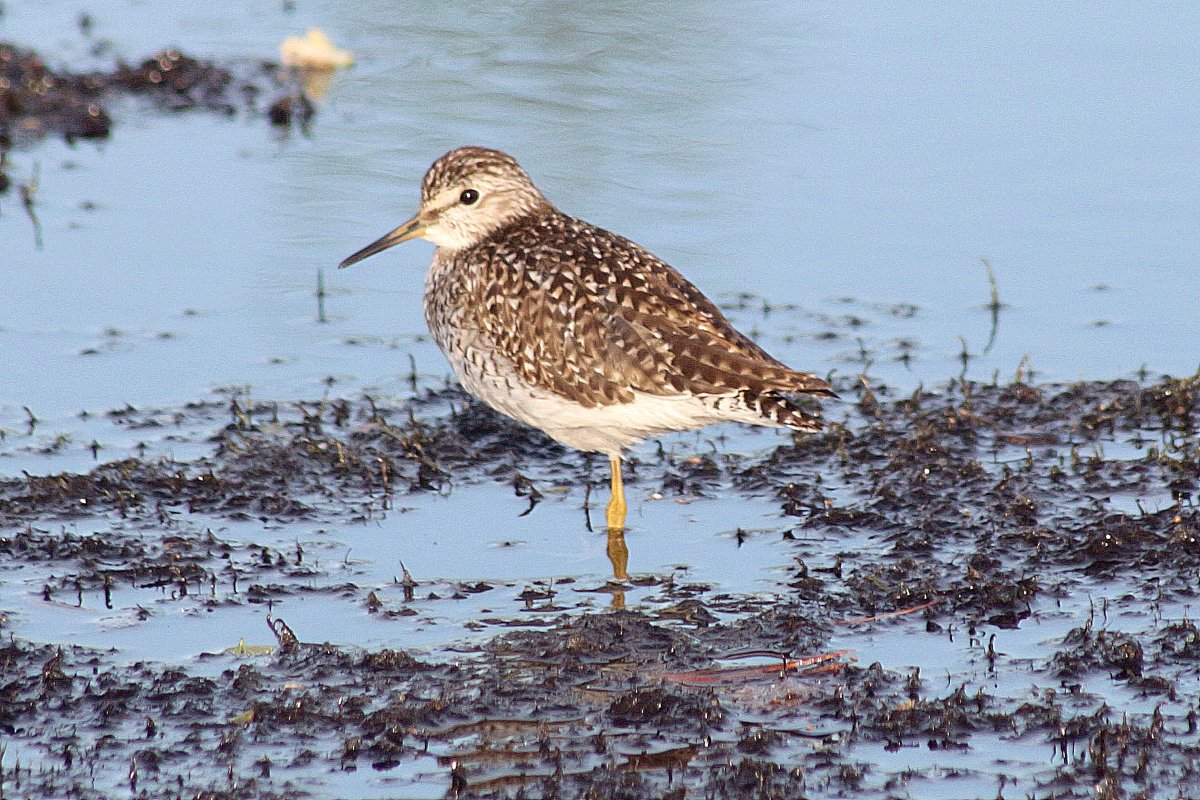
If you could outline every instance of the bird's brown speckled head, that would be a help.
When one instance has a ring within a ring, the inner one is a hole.
[[[428,170],[422,182],[420,211],[412,219],[346,259],[340,266],[346,267],[401,242],[416,238],[424,238],[441,247],[455,249],[470,247],[494,232],[518,220],[549,211],[552,207],[514,158],[498,150],[469,146],[453,150],[438,159]]]

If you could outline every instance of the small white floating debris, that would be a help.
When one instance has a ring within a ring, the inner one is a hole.
[[[286,38],[280,47],[283,66],[304,70],[330,70],[348,67],[353,64],[353,57],[349,52],[335,48],[326,34],[318,28],[311,28],[305,37],[294,36]]]

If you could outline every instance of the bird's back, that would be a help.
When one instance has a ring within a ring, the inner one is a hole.
[[[516,381],[544,389],[586,409],[631,403],[639,396],[669,397],[686,395],[739,406],[729,418],[812,429],[815,420],[778,393],[830,394],[827,381],[786,367],[733,327],[716,306],[677,271],[631,241],[551,209],[545,213],[516,221],[465,250],[438,250],[426,283],[426,317],[434,337],[459,372],[509,370]],[[762,412],[763,419],[746,419],[746,407]]]

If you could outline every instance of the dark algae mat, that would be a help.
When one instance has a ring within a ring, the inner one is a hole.
[[[527,498],[533,520],[548,494],[566,491],[583,505],[602,504],[606,467],[494,414],[450,387],[401,402],[365,397],[279,404],[235,396],[171,409],[114,409],[109,423],[154,434],[174,429],[204,445],[195,459],[99,459],[92,470],[0,478],[0,553],[5,581],[46,575],[28,602],[67,604],[133,592],[144,615],[167,614],[176,603],[213,611],[250,605],[272,631],[270,650],[235,647],[266,630],[229,630],[228,650],[178,664],[128,660],[119,650],[86,649],[18,626],[22,608],[0,609],[0,793],[4,797],[266,798],[335,796],[354,791],[353,774],[396,775],[395,796],[643,798],[892,798],[942,796],[1025,798],[1183,798],[1200,796],[1200,636],[1192,606],[1200,578],[1200,524],[1194,503],[1200,472],[1200,380],[1165,379],[1040,386],[959,382],[902,397],[845,383],[826,430],[744,456],[713,449],[687,456],[642,447],[628,470],[632,499],[654,493],[710,505],[764,497],[777,504],[791,558],[772,593],[744,594],[637,569],[638,531],[628,535],[633,586],[651,587],[645,601],[622,606],[622,583],[547,581],[496,601],[498,614],[465,645],[449,649],[408,649],[402,630],[385,650],[313,641],[287,618],[288,597],[314,593],[345,599],[335,613],[402,618],[413,599],[443,601],[498,588],[488,580],[433,586],[397,566],[396,592],[336,578],[299,545],[289,550],[222,540],[211,519],[281,526],[301,520],[345,527],[404,511],[406,498],[484,483]],[[917,668],[861,658],[855,647],[878,635],[909,643],[902,664],[929,653]],[[967,651],[971,675],[953,674],[938,657],[948,643]],[[581,611],[567,597],[596,591],[605,600]],[[4,447],[24,446],[13,432]]]

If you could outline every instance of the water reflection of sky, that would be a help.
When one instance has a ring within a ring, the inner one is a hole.
[[[0,201],[7,292],[0,299],[0,359],[24,379],[4,382],[0,420],[11,420],[27,404],[50,416],[120,404],[184,402],[223,384],[249,384],[267,396],[312,396],[327,377],[397,392],[410,350],[424,374],[442,376],[446,365],[421,335],[420,282],[429,248],[417,244],[341,274],[330,266],[410,213],[421,173],[435,155],[464,141],[497,145],[516,154],[561,207],[645,243],[718,297],[744,290],[837,318],[847,295],[865,302],[850,310],[868,323],[831,342],[813,339],[826,323],[804,314],[740,315],[785,361],[819,371],[854,371],[858,337],[876,353],[873,374],[900,385],[935,384],[958,373],[959,336],[977,354],[988,340],[987,285],[981,257],[994,264],[1006,309],[994,348],[970,366],[974,377],[1011,376],[1026,355],[1045,379],[1127,376],[1141,366],[1182,374],[1196,369],[1200,327],[1193,309],[1200,282],[1191,261],[1200,244],[1195,143],[1200,112],[1188,99],[1198,81],[1192,9],[975,6],[679,3],[655,5],[535,3],[488,5],[307,4],[292,14],[276,8],[249,16],[237,5],[94,3],[94,36],[111,44],[98,58],[76,27],[78,11],[10,1],[0,22],[0,35],[73,65],[140,56],[166,44],[227,59],[271,57],[282,36],[318,23],[360,60],[333,83],[310,138],[279,139],[257,120],[157,116],[124,106],[111,142],[69,148],[55,142],[12,155],[10,171],[18,181],[41,166],[40,207],[47,247],[39,253],[13,195]],[[312,295],[318,269],[326,268],[332,323],[316,325]],[[919,343],[909,370],[894,362],[896,337]],[[918,305],[914,317],[894,317],[872,304]]]

